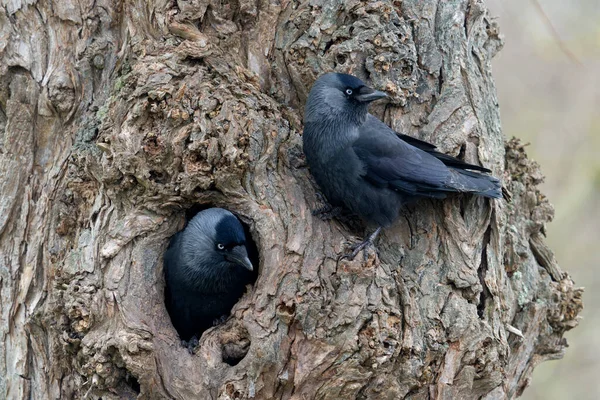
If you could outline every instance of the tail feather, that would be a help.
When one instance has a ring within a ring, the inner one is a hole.
[[[447,185],[459,192],[471,193],[490,198],[502,198],[502,186],[500,180],[492,176],[486,175],[471,171],[460,169],[451,169],[451,178]]]

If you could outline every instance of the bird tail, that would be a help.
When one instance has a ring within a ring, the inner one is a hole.
[[[502,198],[502,186],[500,180],[492,176],[461,169],[455,169],[451,168],[451,178],[447,185],[459,192],[470,193],[490,198]]]

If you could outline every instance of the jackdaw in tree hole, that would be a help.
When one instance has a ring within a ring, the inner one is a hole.
[[[244,293],[246,284],[253,283],[253,265],[249,258],[245,233],[240,221],[229,211],[219,208],[211,208],[200,212],[191,219],[184,230],[174,235],[164,256],[164,267],[166,284],[165,295],[166,306],[174,326],[182,340],[187,341],[194,337],[199,338],[202,332],[216,324],[230,313],[232,307]]]
[[[382,228],[390,225],[396,220],[403,205],[420,198],[444,199],[449,193],[470,193],[490,198],[500,198],[502,194],[500,181],[496,178],[478,172],[492,172],[486,168],[466,163],[456,158],[436,151],[436,146],[412,137],[397,133],[367,111],[371,101],[388,97],[385,93],[374,90],[352,75],[337,73],[329,73],[319,77],[312,87],[305,107],[303,141],[303,146],[309,168],[317,183],[331,205],[336,207],[345,206],[348,210],[379,226],[374,233],[356,247],[350,256],[352,258],[367,245],[371,245]]]

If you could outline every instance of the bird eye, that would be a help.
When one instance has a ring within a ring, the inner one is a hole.
[[[223,244],[219,243],[218,242],[217,247],[219,250],[224,250],[225,248],[225,246]]]
[[[350,95],[354,94],[353,93],[352,89],[348,88],[345,91],[346,95],[350,96]]]

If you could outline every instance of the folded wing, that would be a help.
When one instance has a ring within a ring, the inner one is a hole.
[[[485,168],[465,163],[460,160],[436,151],[435,146],[421,140],[404,135],[398,136],[393,130],[370,114],[368,120],[361,126],[359,139],[353,144],[353,149],[364,165],[364,178],[376,186],[387,187],[415,196],[438,198],[444,198],[448,192],[466,192],[494,198],[501,198],[501,185],[498,179],[469,170],[475,170],[489,172]]]

